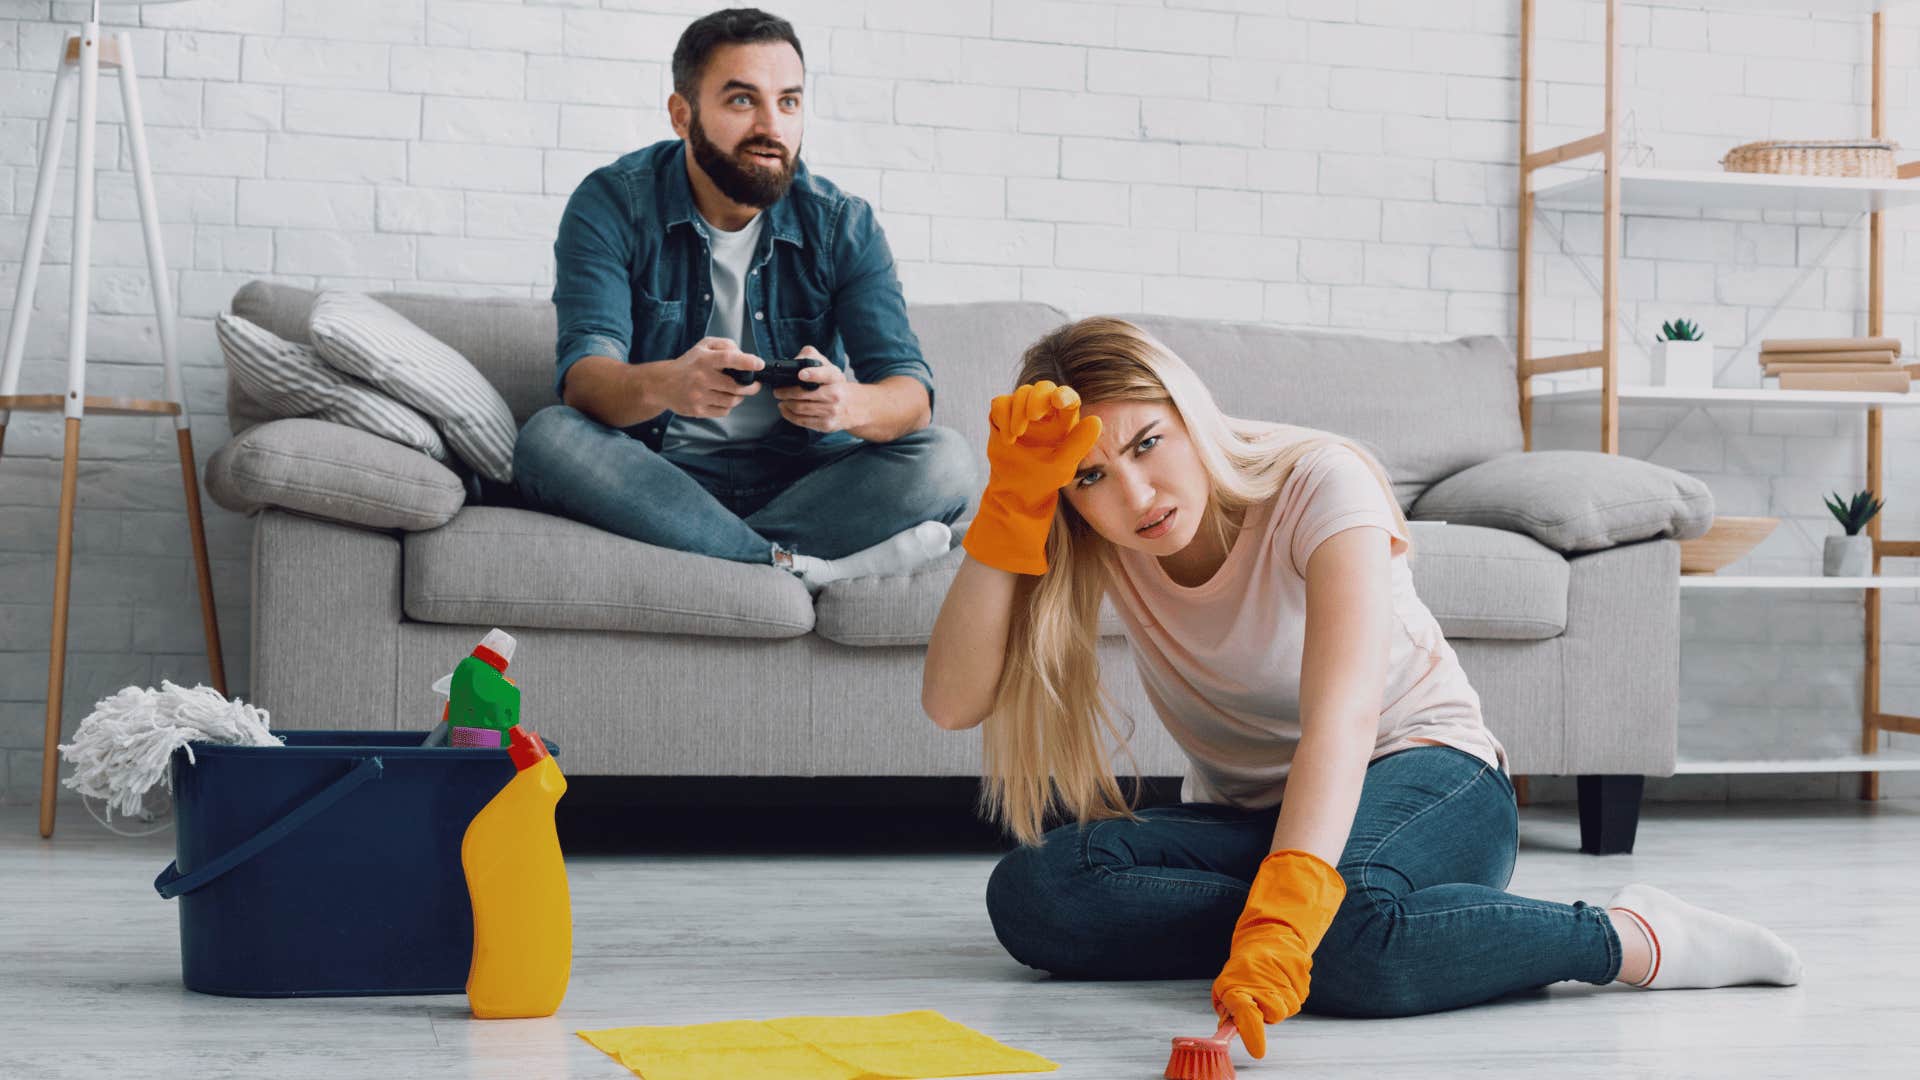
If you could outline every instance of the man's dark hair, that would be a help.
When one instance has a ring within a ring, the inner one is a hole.
[[[755,8],[736,8],[717,11],[702,17],[688,26],[679,39],[672,57],[673,90],[697,106],[698,83],[708,59],[714,50],[725,45],[762,43],[783,41],[791,45],[804,64],[804,52],[793,26],[786,20]]]

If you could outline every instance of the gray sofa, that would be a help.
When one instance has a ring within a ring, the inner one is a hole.
[[[838,582],[814,599],[786,573],[655,548],[567,520],[507,507],[471,505],[463,478],[421,454],[359,431],[312,419],[272,419],[230,384],[234,437],[209,463],[206,485],[221,506],[257,515],[252,554],[252,697],[280,726],[423,730],[438,719],[430,684],[495,624],[521,639],[513,666],[530,722],[566,748],[568,771],[580,775],[703,777],[959,777],[979,774],[979,738],[938,730],[918,708],[924,643],[961,551],[910,576]],[[1415,585],[1456,648],[1517,774],[1579,775],[1588,850],[1630,850],[1641,777],[1673,772],[1677,693],[1678,547],[1667,538],[1699,533],[1712,511],[1677,473],[1651,478],[1678,486],[1670,508],[1639,494],[1654,466],[1595,454],[1522,457],[1513,358],[1497,338],[1411,344],[1205,321],[1140,316],[1138,320],[1197,368],[1228,412],[1330,429],[1362,440],[1382,459],[1413,522]],[[1033,302],[914,306],[910,315],[938,384],[937,418],[984,450],[986,403],[1006,387],[1021,349],[1065,316]],[[496,385],[520,421],[550,403],[555,314],[547,301],[388,295],[379,298],[464,354]],[[1185,760],[1147,709],[1124,643],[1110,622],[1102,656],[1113,693],[1136,721],[1132,747],[1147,776],[1179,776]],[[313,291],[255,281],[235,294],[233,312],[291,340],[304,341]],[[1495,471],[1496,486],[1463,482],[1479,466]],[[352,712],[338,711],[342,683],[351,685]],[[1522,532],[1461,521],[1517,521]],[[1422,498],[1452,491],[1437,514]]]

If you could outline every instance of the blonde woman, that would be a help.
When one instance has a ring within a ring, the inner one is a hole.
[[[1360,446],[1323,432],[1225,417],[1188,365],[1144,331],[1119,319],[1092,318],[1056,329],[1026,351],[1017,390],[992,402],[988,487],[929,644],[922,705],[944,729],[985,728],[985,806],[1021,844],[994,869],[986,900],[999,939],[1017,961],[1066,977],[1213,978],[1212,1005],[1257,1058],[1265,1054],[1266,1028],[1306,1007],[1335,1015],[1398,1016],[1447,1009],[1565,980],[1670,988],[1797,982],[1801,966],[1792,948],[1764,928],[1698,908],[1646,885],[1628,885],[1603,906],[1543,902],[1506,893],[1517,849],[1517,813],[1502,746],[1483,724],[1478,697],[1409,576],[1410,533],[1382,469]],[[1183,805],[1132,811],[1108,754],[1125,736],[1100,688],[1095,644],[1101,598],[1112,597],[1153,709],[1189,759]],[[1049,810],[1069,823],[1043,832]]]

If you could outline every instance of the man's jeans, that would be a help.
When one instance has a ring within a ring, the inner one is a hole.
[[[1315,956],[1305,1010],[1345,1016],[1405,1016],[1458,1007],[1565,980],[1605,984],[1615,980],[1621,963],[1620,942],[1602,906],[1542,902],[1505,893],[1517,851],[1517,813],[1512,785],[1502,771],[1452,747],[1424,746],[1380,758],[1369,766],[1352,831],[1338,868],[1349,890]],[[1117,820],[1051,830],[1040,847],[1022,847],[1004,857],[991,876],[986,901],[995,932],[1014,959],[1059,976],[1088,978],[1215,978],[1223,965],[1252,880],[1271,846],[1278,808],[1254,812],[1206,803],[1142,810],[1140,823]]]
[[[930,426],[888,443],[859,442],[804,449],[793,455],[754,448],[719,454],[661,455],[621,430],[606,426],[563,404],[536,412],[519,433],[514,456],[515,485],[529,508],[578,520],[639,541],[740,562],[769,564],[775,548],[830,559],[854,553],[924,521],[955,522],[976,492],[974,454],[960,434]]]

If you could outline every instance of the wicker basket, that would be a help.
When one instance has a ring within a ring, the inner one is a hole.
[[[1726,171],[1737,172],[1867,178],[1894,178],[1897,173],[1894,155],[1897,144],[1885,141],[1852,139],[1834,140],[1761,141],[1740,145],[1730,150],[1722,162]]]

